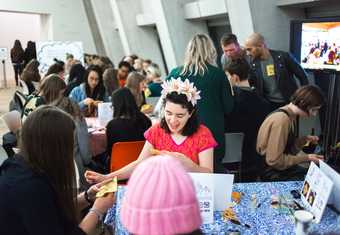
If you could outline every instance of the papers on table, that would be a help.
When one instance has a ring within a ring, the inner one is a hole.
[[[192,179],[195,186],[196,191],[196,195],[200,204],[201,216],[204,224],[209,224],[214,222],[213,214],[214,210],[221,211],[225,210],[227,208],[227,204],[231,202],[231,196],[233,184],[234,175],[228,174],[219,174],[197,173],[189,173]]]
[[[306,209],[312,213],[315,217],[314,222],[319,223],[321,219],[331,192],[333,186],[333,182],[325,173],[321,171],[315,163],[311,162],[310,166],[305,179],[301,193],[302,198],[301,198],[304,205]]]

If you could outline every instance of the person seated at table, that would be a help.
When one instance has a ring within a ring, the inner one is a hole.
[[[152,108],[147,110],[144,108],[142,107],[147,104],[146,103],[144,91],[146,87],[146,77],[143,75],[137,72],[131,72],[128,76],[126,81],[126,85],[125,85],[130,91],[133,95],[138,108],[144,113],[148,113],[152,111]]]
[[[298,138],[297,128],[296,123],[298,118],[302,117],[306,118],[317,115],[318,111],[324,103],[324,97],[321,91],[317,86],[310,85],[300,87],[292,96],[291,102],[270,114],[265,120],[260,127],[257,139],[257,152],[264,157],[264,171],[262,177],[263,181],[275,181],[298,180],[303,180],[305,176],[307,169],[297,165],[303,162],[308,162],[312,161],[316,163],[323,159],[323,156],[315,154],[307,154],[301,151],[301,150],[305,144],[317,144],[319,137],[309,135]]]
[[[113,144],[117,142],[136,141],[145,140],[143,133],[151,126],[151,120],[140,111],[137,106],[134,98],[132,94],[128,88],[121,88],[113,92],[112,97],[113,115],[113,119],[108,123],[106,127],[107,147],[107,155],[110,156]]]
[[[20,74],[20,79],[27,85],[28,93],[27,95],[31,95],[32,93],[36,91],[36,86],[35,88],[34,82],[39,83],[41,79],[41,77],[38,69],[40,64],[36,59],[32,59],[26,66],[23,71],[21,75]]]
[[[40,86],[39,90],[35,92],[30,96],[28,98],[23,108],[22,119],[24,122],[28,115],[41,105],[46,104],[50,104],[55,101],[62,97],[64,92],[66,88],[66,85],[64,81],[56,74],[51,74],[43,79]]]
[[[148,159],[140,164],[132,174],[122,201],[120,217],[122,223],[129,233],[141,235],[158,234],[202,234],[200,227],[202,220],[193,182],[179,161],[169,156],[156,156],[158,157]]]
[[[241,167],[242,173],[241,177],[243,182],[248,181],[256,181],[256,180],[262,171],[261,167],[262,163],[262,158],[256,151],[256,138],[260,126],[270,111],[270,105],[265,99],[258,95],[255,88],[250,86],[248,79],[248,75],[250,68],[245,58],[228,61],[224,67],[226,73],[232,86],[234,93],[234,107],[232,112],[225,116],[225,132],[230,133],[244,133],[244,138],[242,146],[242,158]]]
[[[63,80],[64,80],[65,68],[64,64],[62,64],[58,62],[57,62],[53,64],[48,68],[47,74],[46,72],[45,76],[47,76],[51,74],[56,74]]]
[[[79,104],[81,110],[85,116],[95,116],[96,109],[99,103],[108,100],[105,93],[105,88],[103,84],[102,76],[102,72],[99,66],[95,65],[90,65],[86,70],[84,77],[85,78],[83,83],[72,90],[69,96],[70,98]]]
[[[79,210],[89,206],[89,201],[93,200],[98,189],[96,186],[92,186],[88,191],[77,196],[75,188],[75,166],[73,158],[73,147],[75,125],[72,117],[56,107],[50,106],[41,106],[28,117],[21,130],[20,153],[5,161],[0,169],[0,192],[4,192],[1,197],[0,204],[0,219],[1,223],[0,234],[7,234],[57,235],[64,234],[93,234],[99,221],[108,208],[112,207],[114,199],[113,194],[95,200],[93,205],[89,212],[79,224]]]
[[[146,142],[137,160],[118,170],[107,175],[103,175],[92,171],[86,171],[85,177],[89,183],[98,182],[117,176],[120,180],[129,178],[132,172],[139,163],[153,155],[155,151],[155,149],[163,154],[167,154],[181,161],[187,171],[192,172],[204,172],[209,173],[213,172],[213,151],[217,144],[209,129],[203,125],[199,123],[197,112],[197,100],[200,99],[199,92],[188,79],[182,82],[180,78],[169,80],[163,84],[162,96],[164,107],[161,121],[150,128],[144,134]]]
[[[67,87],[64,94],[65,96],[69,96],[69,95],[74,88],[78,86],[82,83],[84,82],[84,78],[85,70],[84,66],[80,63],[75,63],[77,64],[72,65],[68,76],[68,80]]]
[[[149,65],[146,71],[146,77],[149,82],[146,92],[145,92],[147,97],[160,97],[161,95],[162,88],[161,85],[163,82],[163,80],[161,78],[161,73],[160,69],[158,65],[154,63],[153,63]]]
[[[75,127],[74,152],[74,158],[77,165],[78,170],[80,178],[80,189],[82,190],[88,188],[88,185],[85,179],[84,175],[86,167],[89,165],[92,159],[92,155],[90,149],[90,144],[87,124],[83,116],[77,103],[76,103],[67,97],[63,97],[52,104],[53,105],[59,108],[67,113],[71,115],[75,123]]]

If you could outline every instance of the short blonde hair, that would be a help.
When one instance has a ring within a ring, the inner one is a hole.
[[[187,47],[185,55],[184,64],[183,71],[182,69],[181,75],[188,74],[195,75],[199,74],[202,75],[206,72],[207,68],[207,64],[216,65],[216,61],[217,53],[212,41],[208,35],[204,34],[197,34],[192,38]]]
[[[147,72],[148,72],[154,77],[161,77],[161,72],[158,65],[154,63],[151,63],[147,68]]]

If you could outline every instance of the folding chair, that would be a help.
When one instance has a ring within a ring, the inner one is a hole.
[[[244,135],[243,133],[225,133],[225,155],[222,161],[222,163],[227,164],[232,164],[236,163],[239,165],[237,170],[234,169],[230,171],[229,172],[237,175],[239,180],[241,180],[241,169],[242,155],[242,151]]]
[[[112,148],[110,163],[110,172],[112,172],[122,168],[123,167],[136,160],[141,152],[144,146],[145,141],[134,141],[132,142],[118,142],[113,145]]]

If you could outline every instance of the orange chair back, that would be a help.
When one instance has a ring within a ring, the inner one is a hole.
[[[111,157],[110,164],[110,171],[112,172],[117,170],[123,167],[136,160],[141,152],[143,148],[145,141],[133,141],[129,142],[119,142],[115,143],[112,147]]]

